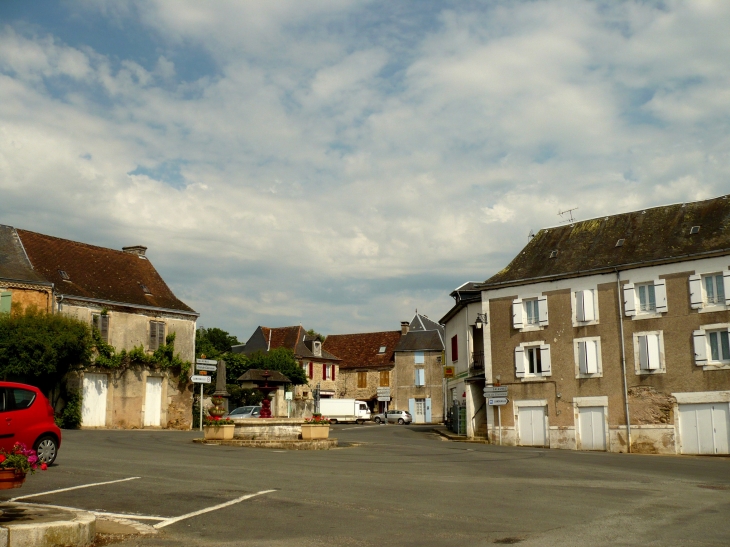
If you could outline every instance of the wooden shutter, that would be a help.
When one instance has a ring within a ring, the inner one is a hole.
[[[425,386],[425,369],[421,368],[422,369],[418,369],[418,375],[419,385],[421,386]]]
[[[626,316],[636,316],[636,298],[634,284],[632,283],[628,283],[623,286],[624,304],[624,312]]]
[[[332,364],[331,367],[331,377],[332,381],[335,381],[336,379],[336,365]]]
[[[547,296],[540,296],[538,299],[538,309],[539,325],[543,327],[548,325],[548,311]]]
[[[454,335],[451,339],[451,357],[452,361],[458,361],[458,342],[457,335]]]
[[[522,301],[521,299],[515,299],[512,304],[513,326],[516,329],[522,329],[524,326],[524,311]]]
[[[649,359],[647,341],[647,336],[643,335],[642,336],[638,336],[640,368],[644,370],[649,370]]]
[[[702,282],[701,275],[689,275],[689,289],[690,305],[692,309],[699,309],[703,307],[702,288]]]
[[[584,300],[586,291],[575,291],[576,313],[576,321],[581,322],[586,321],[585,316],[585,307]]]
[[[550,344],[544,344],[540,346],[541,365],[542,375],[551,376],[551,367],[550,348]]]
[[[654,282],[656,309],[656,313],[666,313],[668,310],[667,296],[666,289],[666,281],[663,279]]]
[[[578,352],[579,372],[582,374],[587,374],[587,369],[586,342],[581,340],[578,344]]]
[[[583,321],[594,321],[596,316],[595,311],[595,296],[593,290],[586,290],[582,291],[583,296],[583,314],[584,318]]]
[[[586,343],[586,374],[598,374],[598,345],[596,340],[587,340]]]
[[[150,321],[150,333],[149,350],[153,351],[157,350],[159,345],[157,336],[158,334],[157,323],[154,321]]]
[[[517,377],[521,378],[525,377],[525,354],[523,346],[516,346],[515,349],[515,372]]]
[[[702,330],[695,330],[693,333],[695,364],[698,366],[706,366],[708,361],[707,350],[707,339],[706,332]]]
[[[723,284],[725,299],[725,305],[730,306],[730,270],[723,270]]]
[[[12,297],[12,293],[7,291],[0,291],[0,313],[10,313],[11,311]]]
[[[314,370],[313,366],[313,362],[309,362],[309,378],[312,379],[313,379]]]
[[[649,370],[658,370],[660,367],[660,359],[659,336],[655,334],[648,334],[647,339],[649,362]]]
[[[99,315],[100,323],[100,330],[101,336],[104,341],[108,343],[109,329],[109,315]]]
[[[327,365],[323,363],[322,366],[322,380],[326,380],[326,369]]]

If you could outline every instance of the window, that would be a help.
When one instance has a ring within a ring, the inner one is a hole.
[[[451,339],[451,357],[452,361],[458,361],[458,342],[457,335],[454,335]]]
[[[313,341],[312,348],[312,353],[316,356],[321,357],[321,342],[319,341]]]
[[[389,371],[380,371],[379,378],[379,386],[382,387],[389,387],[390,383],[389,378]]]
[[[720,274],[714,274],[712,275],[707,275],[702,277],[705,294],[705,300],[708,305],[725,305],[724,275]]]
[[[0,291],[0,313],[11,313],[12,293],[8,291]]]
[[[642,316],[654,316],[659,313],[666,313],[668,310],[665,280],[662,279],[651,282],[638,284],[628,283],[623,286],[624,298],[624,311],[627,316],[638,318]]]
[[[723,306],[730,305],[730,271],[726,271],[700,275],[700,274],[689,276],[690,305],[692,309],[700,309],[704,307]]]
[[[574,350],[576,366],[576,378],[583,378],[600,377],[602,373],[600,337],[593,337],[574,340]]]
[[[166,324],[164,322],[154,321],[150,321],[150,337],[149,348],[151,351],[155,351],[166,342],[165,337],[165,328]]]
[[[379,349],[378,353],[381,354],[385,353],[386,349],[386,346],[381,346]]]
[[[92,327],[97,330],[100,334],[103,341],[108,343],[109,329],[109,316],[106,314],[92,314]]]
[[[70,281],[70,277],[68,273],[66,271],[62,270],[58,270],[58,272],[63,281]]]
[[[14,409],[19,410],[29,408],[33,403],[36,397],[35,392],[29,390],[17,388],[13,388],[9,390],[11,395],[11,399],[14,404]]]
[[[415,369],[415,386],[419,386],[420,387],[425,386],[425,371],[424,369],[419,367]]]
[[[521,330],[525,328],[533,328],[544,327],[548,325],[548,317],[547,296],[539,296],[541,297],[526,299],[515,299],[512,306],[513,312],[513,325],[515,329]]]
[[[521,345],[515,348],[515,365],[516,377],[521,378],[547,376],[551,376],[550,344],[536,343],[530,343]]]
[[[414,353],[415,363],[418,364],[424,364],[425,362],[425,357],[424,352],[420,351],[418,351]]]
[[[594,290],[579,290],[574,292],[575,298],[575,321],[578,323],[585,323],[592,322],[597,320],[597,308]]]
[[[727,324],[718,324],[716,325],[707,325],[699,330],[693,332],[695,361],[698,366],[705,366],[710,363],[714,365],[730,365],[730,335]]]
[[[364,372],[358,372],[357,375],[357,387],[360,388],[367,388],[367,372],[362,371]]]
[[[334,380],[335,378],[335,365],[323,364],[322,365],[322,372],[323,370],[322,379],[325,380]]]
[[[635,370],[636,374],[647,374],[662,373],[666,372],[664,357],[663,335],[661,331],[653,331],[655,332],[634,333],[634,340]]]

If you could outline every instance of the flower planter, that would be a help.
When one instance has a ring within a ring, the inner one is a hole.
[[[209,440],[229,440],[233,439],[235,426],[234,424],[230,425],[210,426],[203,426],[204,439]]]
[[[0,490],[16,488],[21,487],[25,480],[27,474],[20,472],[16,472],[16,469],[11,468],[9,469],[0,469]]]
[[[329,430],[330,428],[328,424],[322,425],[303,424],[301,427],[303,440],[326,439],[329,437]]]

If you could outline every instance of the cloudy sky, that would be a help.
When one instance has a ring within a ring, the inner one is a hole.
[[[41,1],[5,0],[0,3],[0,223],[109,247],[140,244],[179,297],[201,313],[200,324],[221,327],[245,340],[257,325],[281,326],[299,323],[327,334],[395,329],[417,309],[437,320],[451,307],[449,292],[466,280],[483,280],[502,268],[527,241],[528,231],[560,223],[559,210],[575,207],[579,219],[719,195],[730,191],[730,3],[725,0],[667,1],[329,1]]]

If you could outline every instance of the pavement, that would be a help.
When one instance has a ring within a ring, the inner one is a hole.
[[[342,546],[482,546],[500,544],[531,546],[730,546],[730,459],[722,457],[653,456],[549,450],[452,442],[435,433],[432,426],[362,425],[334,425],[332,435],[348,446],[326,451],[290,451],[193,444],[198,432],[93,430],[65,432],[56,466],[28,478],[23,488],[12,493],[30,496],[21,501],[94,511],[100,518],[136,523],[146,535],[110,534],[107,539],[121,546]]]

